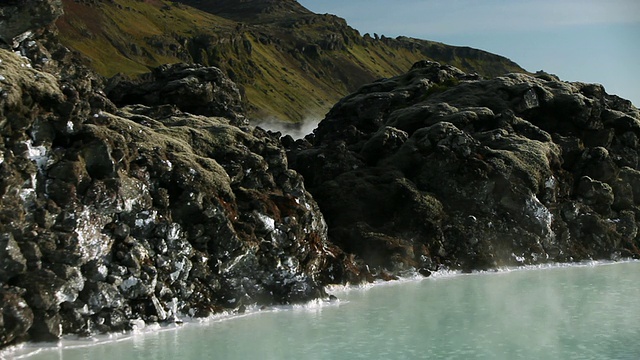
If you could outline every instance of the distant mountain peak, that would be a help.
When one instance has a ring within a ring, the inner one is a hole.
[[[313,14],[295,0],[215,0],[211,1],[201,0],[178,0],[182,3],[207,12],[227,18],[240,21],[246,21],[258,16],[257,21],[261,17],[275,17],[277,18],[287,16]]]

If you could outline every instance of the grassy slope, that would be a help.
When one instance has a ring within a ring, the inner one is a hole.
[[[378,78],[394,76],[408,70],[415,61],[427,59],[448,63],[466,70],[492,76],[511,71],[525,71],[507,59],[473,49],[452,47],[437,43],[406,38],[390,39],[374,39],[362,36],[336,16],[307,13],[242,24],[174,2],[161,0],[119,0],[101,1],[93,5],[77,3],[73,0],[64,0],[65,14],[57,23],[63,43],[85,55],[94,69],[104,76],[110,77],[117,73],[139,74],[164,63],[193,62],[220,67],[244,89],[253,118],[274,118],[287,121],[300,121],[308,117],[320,117],[340,98],[362,85]]]
[[[57,23],[63,43],[85,55],[91,62],[91,66],[101,74],[108,77],[118,73],[133,74],[148,72],[149,68],[163,64],[187,60],[189,56],[181,55],[179,51],[164,51],[167,49],[182,48],[179,39],[196,33],[203,29],[210,31],[223,31],[233,26],[234,22],[208,14],[196,11],[185,6],[173,6],[170,1],[148,0],[142,2],[127,0],[118,0],[90,6],[70,0],[63,0],[65,15],[59,19]],[[159,46],[152,46],[156,42]]]

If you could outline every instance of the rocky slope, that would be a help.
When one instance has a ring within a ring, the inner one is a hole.
[[[60,84],[54,76],[24,67],[27,61],[3,50],[0,55],[5,97],[0,102],[4,120],[2,145],[0,219],[3,305],[3,344],[28,334],[33,340],[52,339],[68,332],[112,331],[130,327],[129,320],[138,318],[148,321],[166,320],[180,313],[199,316],[252,303],[269,304],[303,300],[322,296],[323,277],[340,252],[326,242],[326,227],[315,203],[305,191],[300,176],[287,168],[285,155],[276,138],[258,129],[240,129],[227,119],[186,114],[174,105],[151,107],[136,105],[118,109],[90,89],[79,89],[73,84]],[[205,74],[211,68],[195,69]],[[86,97],[97,96],[97,102]]]
[[[548,74],[512,74],[487,80],[446,65],[426,61],[417,64],[406,74],[367,85],[339,102],[307,140],[295,142],[287,138],[291,166],[302,174],[328,223],[330,239],[347,252],[359,255],[371,266],[399,270],[416,267],[427,273],[443,266],[467,270],[555,261],[576,261],[586,259],[613,259],[640,255],[637,219],[640,215],[640,182],[638,137],[640,133],[640,113],[629,101],[607,94],[601,85],[563,82]]]
[[[71,61],[54,41],[47,25],[23,36],[22,28],[7,36],[26,57],[0,48],[0,316],[0,346],[25,340],[54,340],[67,333],[86,335],[100,332],[139,328],[149,322],[176,321],[179,316],[203,316],[222,311],[241,311],[249,304],[283,304],[324,297],[324,283],[361,278],[360,271],[352,258],[327,241],[326,224],[314,200],[305,190],[301,176],[288,167],[285,152],[276,135],[245,125],[239,88],[216,68],[184,65],[165,66],[154,70],[154,86],[144,89],[145,98],[131,96],[118,107],[104,95],[102,80]],[[33,1],[26,5],[43,12],[42,19],[56,18],[56,2]],[[115,81],[113,88],[124,85]]]
[[[63,44],[83,55],[90,67],[108,78],[120,72],[129,75],[141,74],[166,63],[185,62],[218,67],[239,85],[248,106],[249,118],[299,122],[308,117],[321,118],[332,105],[345,95],[376,79],[400,74],[408,70],[414,62],[426,58],[457,66],[468,72],[477,72],[486,76],[497,76],[508,72],[524,70],[508,59],[478,50],[407,38],[394,39],[376,35],[360,34],[342,19],[335,16],[314,14],[293,0],[209,1],[186,0],[178,1],[151,0],[145,1],[128,0],[92,1],[61,0],[66,12],[57,22]]]

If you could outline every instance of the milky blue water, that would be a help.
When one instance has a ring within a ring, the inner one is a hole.
[[[212,320],[206,323],[190,323],[157,331],[112,337],[97,345],[90,341],[64,342],[64,345],[48,344],[49,348],[37,348],[31,345],[3,354],[8,358],[77,360],[83,359],[337,359],[640,359],[640,262],[571,266],[462,275],[440,274],[428,279],[388,283],[367,288],[342,288],[333,291],[340,301],[330,304],[310,304],[306,306],[269,310],[223,320]]]

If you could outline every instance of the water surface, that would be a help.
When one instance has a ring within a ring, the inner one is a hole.
[[[640,359],[640,261],[612,264],[597,264],[462,275],[438,275],[428,279],[389,283],[368,288],[345,288],[334,290],[339,302],[271,310],[204,324],[191,323],[163,330],[117,337],[99,345],[90,345],[90,341],[68,342],[50,349],[27,347],[4,355],[10,357],[21,357],[32,360],[47,359],[75,360],[80,359],[282,359],[572,359]]]

